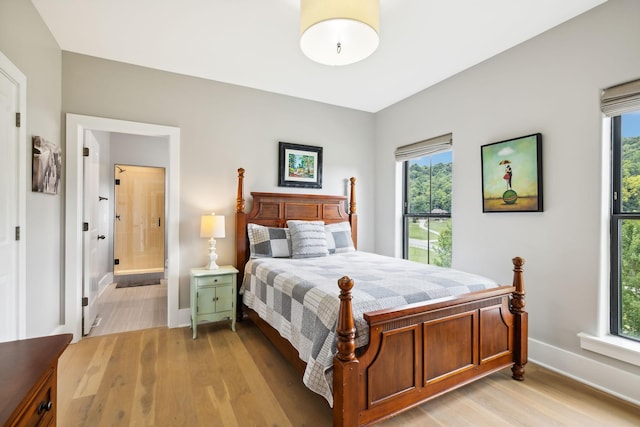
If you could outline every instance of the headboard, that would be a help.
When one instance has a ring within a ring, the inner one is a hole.
[[[238,168],[238,188],[236,204],[236,267],[239,271],[239,284],[243,277],[245,265],[250,256],[247,232],[247,224],[252,223],[272,227],[286,228],[286,221],[292,219],[312,221],[321,220],[326,224],[350,221],[353,244],[357,247],[357,220],[355,194],[355,178],[350,178],[350,188],[349,211],[346,211],[347,196],[334,196],[310,194],[276,193],[270,193],[250,192],[253,199],[253,206],[249,214],[245,213],[244,184],[244,168]]]

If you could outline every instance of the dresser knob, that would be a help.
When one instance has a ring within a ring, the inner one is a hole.
[[[37,411],[38,415],[39,415],[46,411],[50,411],[52,408],[52,402],[50,401],[47,402],[43,401],[38,405]]]

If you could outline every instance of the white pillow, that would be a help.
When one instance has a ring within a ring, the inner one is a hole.
[[[338,222],[340,223],[329,224],[325,225],[325,230],[328,250],[329,254],[353,252],[356,251],[352,238],[352,234],[349,222]]]
[[[323,221],[310,221],[290,220],[286,222],[290,230],[292,245],[292,258],[305,258],[327,256],[328,254],[326,235]]]

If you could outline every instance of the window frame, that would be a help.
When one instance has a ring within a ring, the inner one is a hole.
[[[627,220],[640,220],[640,212],[623,212],[622,193],[623,188],[622,175],[623,160],[622,145],[622,115],[611,116],[611,201],[610,224],[610,281],[609,304],[609,334],[625,339],[640,342],[639,338],[623,334],[621,330],[622,308],[622,221]]]
[[[428,212],[422,213],[409,213],[409,180],[410,170],[409,161],[429,157],[449,151],[452,152],[452,148],[448,148],[432,152],[423,156],[403,161],[403,170],[402,174],[403,178],[403,185],[402,216],[403,222],[402,233],[402,255],[403,259],[409,259],[409,221],[413,218],[427,218],[428,221],[433,218],[438,219],[451,219],[451,211],[447,213],[434,213]],[[427,249],[427,264],[433,265],[430,262],[431,253]],[[429,194],[432,195],[432,181],[430,176],[429,183]],[[453,152],[452,155],[452,159],[451,163],[453,163]],[[430,162],[430,169],[432,166]]]

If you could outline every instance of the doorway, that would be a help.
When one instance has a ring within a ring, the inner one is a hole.
[[[166,173],[166,246],[167,314],[167,326],[174,327],[188,324],[189,309],[180,309],[178,304],[180,255],[179,250],[179,206],[180,202],[179,179],[180,155],[179,157],[180,132],[179,128],[96,117],[67,114],[67,145],[66,196],[65,295],[64,307],[65,319],[64,331],[74,333],[74,341],[79,340],[82,335],[82,309],[80,304],[82,293],[82,231],[78,224],[82,223],[83,180],[82,157],[83,134],[86,129],[117,134],[123,134],[160,139],[168,142],[168,151]],[[137,150],[133,145],[127,149],[133,151]]]
[[[114,276],[137,275],[143,275],[155,273],[164,273],[165,261],[165,231],[165,169],[158,167],[139,166],[119,164],[114,164],[114,193],[115,197],[114,232]]]

